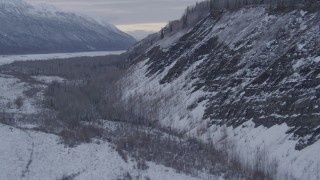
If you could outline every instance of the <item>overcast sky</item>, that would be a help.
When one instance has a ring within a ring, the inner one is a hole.
[[[157,31],[166,24],[169,20],[173,20],[179,18],[182,14],[184,10],[187,6],[195,4],[198,0],[25,0],[32,3],[42,3],[51,4],[56,6],[61,9],[88,15],[92,17],[102,19],[110,23],[115,25],[122,30],[127,32],[138,31]]]

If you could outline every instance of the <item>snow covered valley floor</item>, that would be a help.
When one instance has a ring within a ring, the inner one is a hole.
[[[15,180],[19,179],[34,180],[51,180],[72,178],[82,180],[99,179],[103,180],[132,179],[139,177],[142,179],[167,180],[175,179],[178,180],[194,180],[199,179],[193,177],[178,173],[174,170],[151,162],[147,162],[148,169],[142,170],[138,169],[136,160],[132,159],[125,162],[111,144],[107,142],[82,144],[73,148],[66,147],[61,142],[59,136],[28,130],[23,130],[4,125],[0,125],[0,167],[0,179],[5,180]]]
[[[87,65],[87,60],[67,60],[34,61],[18,62],[0,67],[1,71],[0,76],[0,105],[1,109],[0,116],[0,180],[15,180],[19,179],[34,180],[43,180],[78,179],[89,180],[93,179],[110,180],[143,179],[158,180],[175,179],[179,180],[216,179],[222,179],[225,168],[217,175],[210,174],[207,169],[202,169],[201,161],[195,162],[192,155],[199,151],[200,145],[195,142],[189,142],[175,135],[156,130],[155,128],[123,122],[101,121],[102,115],[96,116],[87,111],[91,105],[86,103],[83,86],[93,88],[77,75],[79,68],[83,72],[92,67]],[[116,72],[110,64],[101,65],[101,60],[97,59],[91,61],[93,67],[97,63],[103,68],[107,68],[112,75]],[[51,68],[56,64],[64,66],[68,73],[64,75],[64,68]],[[37,70],[37,64],[48,70],[42,72]],[[33,69],[28,71],[28,64],[41,73],[34,73]],[[68,120],[75,118],[81,120],[80,124]],[[69,65],[75,67],[74,62],[81,64],[70,71]],[[202,159],[210,159],[202,151]],[[212,164],[218,167],[222,165],[218,162]],[[96,71],[89,71],[96,77]],[[94,86],[97,90],[89,92],[100,91],[99,87]],[[60,73],[54,74],[55,69]],[[85,115],[90,117],[81,119]],[[75,104],[82,106],[77,108]],[[194,168],[194,162],[198,167]]]
[[[20,81],[16,77],[0,74],[1,91],[0,100],[1,113],[0,134],[0,180],[15,180],[19,179],[34,180],[38,180],[81,179],[85,180],[96,179],[107,180],[136,179],[169,180],[173,179],[190,180],[202,179],[176,172],[176,170],[151,162],[147,162],[143,161],[143,168],[139,166],[139,161],[134,158],[127,157],[126,161],[117,151],[115,145],[111,143],[105,138],[92,139],[89,143],[81,143],[74,146],[70,147],[64,143],[61,137],[53,134],[40,132],[38,127],[42,125],[43,121],[38,117],[40,112],[44,111],[39,102],[43,96],[43,92],[47,85],[46,84],[38,85],[39,91],[34,96],[30,97],[26,96],[24,92],[28,91],[35,85]],[[48,76],[37,76],[33,79],[43,83],[49,83],[53,81],[62,81],[63,78]],[[103,127],[107,129],[117,126],[110,122]],[[18,108],[17,98],[21,98],[23,102]],[[39,117],[44,119],[44,116]],[[1,123],[10,124],[5,125]]]

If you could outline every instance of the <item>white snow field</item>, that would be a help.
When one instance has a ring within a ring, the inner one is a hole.
[[[198,179],[189,176],[177,173],[172,169],[152,163],[146,163],[150,167],[146,170],[136,170],[136,161],[130,160],[126,163],[114,149],[110,144],[103,142],[99,144],[95,143],[86,144],[82,144],[74,148],[68,148],[61,144],[58,136],[33,131],[23,130],[0,124],[0,180],[16,180],[20,179],[25,180],[55,180],[70,176],[77,180],[114,180],[123,178],[128,172],[132,178],[139,176],[141,180],[148,177],[153,180],[194,180]]]
[[[100,51],[96,52],[88,52],[68,53],[62,53],[42,54],[37,54],[17,55],[0,55],[0,65],[8,64],[16,61],[20,61],[37,60],[41,60],[60,59],[70,58],[79,57],[93,57],[111,55],[116,55],[124,53],[126,51]]]
[[[36,100],[34,98],[30,98],[26,97],[23,93],[23,91],[30,89],[30,85],[26,83],[22,82],[18,79],[12,76],[0,74],[0,107],[1,111],[4,111],[8,113],[30,114],[36,113],[38,110],[36,106]],[[18,108],[14,101],[18,98],[22,98],[23,102],[22,106]]]
[[[52,83],[54,81],[62,83],[63,82],[67,80],[58,76],[46,76],[40,75],[38,76],[32,76],[32,78],[38,81],[43,83],[48,84]]]

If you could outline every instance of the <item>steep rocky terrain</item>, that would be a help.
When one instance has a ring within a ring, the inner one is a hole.
[[[233,148],[226,149],[236,154],[245,163],[255,165],[253,159],[264,153],[266,167],[275,167],[280,170],[276,175],[278,179],[286,179],[282,172],[290,172],[294,178],[303,179],[317,179],[320,161],[317,154],[320,149],[318,140],[320,136],[320,33],[320,11],[293,10],[287,11],[271,10],[263,6],[243,8],[235,11],[215,11],[199,21],[195,26],[170,33],[165,33],[162,40],[161,33],[152,35],[132,48],[130,54],[130,61],[132,65],[130,72],[121,82],[123,91],[123,101],[128,102],[128,99],[135,99],[142,104],[147,104],[146,108],[148,112],[164,126],[172,128],[188,136],[195,136],[205,141],[214,143],[222,148],[227,147],[221,144],[227,139]],[[269,163],[275,159],[277,166]],[[264,165],[263,170],[267,171]]]
[[[120,50],[124,50],[126,49],[135,42],[134,38],[120,31],[111,25],[107,25],[101,24],[89,18],[84,17],[71,13],[63,12],[52,7],[48,6],[43,6],[35,7],[21,0],[0,0],[0,19],[1,23],[0,30],[0,54],[16,54],[39,53],[68,52],[95,51]]]

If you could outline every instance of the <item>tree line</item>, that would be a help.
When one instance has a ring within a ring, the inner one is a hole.
[[[306,10],[311,11],[315,11],[320,10],[320,0],[207,0],[205,1],[199,2],[194,5],[187,8],[184,13],[182,17],[178,20],[170,21],[168,25],[161,33],[161,40],[164,36],[164,32],[169,33],[178,31],[185,28],[194,26],[197,23],[203,18],[209,14],[215,15],[222,12],[226,10],[230,11],[239,9],[244,7],[259,6],[264,6],[273,11],[284,11],[298,9],[300,8]]]

